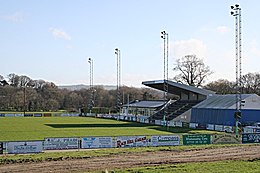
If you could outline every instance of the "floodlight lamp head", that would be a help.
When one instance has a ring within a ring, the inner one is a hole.
[[[238,8],[239,6],[239,4],[235,4],[235,7]]]
[[[164,36],[162,36],[160,37],[164,39]]]
[[[234,15],[234,13],[235,12],[231,11],[231,15]]]
[[[234,9],[234,6],[231,6],[231,9]]]

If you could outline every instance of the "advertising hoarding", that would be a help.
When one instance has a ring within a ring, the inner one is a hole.
[[[241,142],[241,138],[237,138],[236,135],[230,134],[215,134],[217,135],[212,135],[212,143],[215,144],[240,144]]]
[[[35,112],[34,117],[42,117],[42,113],[36,113]]]
[[[148,146],[148,144],[149,140],[147,136],[123,136],[121,137],[116,137],[115,147],[120,148],[139,147],[143,147]]]
[[[177,135],[166,135],[168,136],[164,135],[166,136],[152,136],[151,139],[151,146],[171,146],[180,145],[180,137]]]
[[[260,143],[260,133],[250,133],[248,134],[242,134],[242,143]]]
[[[215,130],[218,131],[224,131],[224,126],[222,125],[215,125]]]
[[[44,150],[54,150],[71,149],[78,149],[79,147],[79,139],[77,138],[45,138],[43,145]]]
[[[206,144],[210,144],[211,142],[211,135],[207,134],[196,134],[192,135],[183,135],[183,144],[186,145],[193,145]]]
[[[40,141],[28,141],[26,142],[7,142],[7,153],[10,154],[20,154],[33,153],[37,153],[42,152],[43,148],[43,144],[42,143],[44,142]]]
[[[113,146],[113,138],[111,137],[84,137],[83,139],[82,137],[81,146],[83,148],[112,148]]]
[[[3,154],[3,142],[0,142],[0,154]]]
[[[209,130],[214,130],[214,124],[207,124],[206,129]]]

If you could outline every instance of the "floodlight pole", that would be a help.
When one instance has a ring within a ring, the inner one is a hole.
[[[89,91],[90,89],[90,99],[89,108],[90,114],[91,116],[92,108],[94,105],[93,95],[94,95],[93,80],[93,59],[89,58],[88,62],[90,66],[89,77],[90,75]]]
[[[23,113],[25,118],[26,108],[26,88],[25,87],[27,86],[24,86],[23,89],[23,108],[24,112]]]
[[[117,60],[117,97],[116,108],[118,112],[119,110],[119,113],[118,120],[120,115],[121,109],[121,95],[120,91],[121,83],[121,53],[120,49],[116,48],[115,51],[116,56]]]
[[[164,43],[163,55],[164,63],[164,95],[163,99],[165,103],[167,103],[168,93],[168,33],[166,31],[162,31],[161,34],[161,38],[163,39]],[[166,109],[168,108],[166,106],[164,110],[163,113],[163,115],[164,127],[166,124],[166,115],[165,115],[167,112],[165,110]]]
[[[235,6],[231,6],[231,15],[235,17],[235,34],[236,54],[235,52],[236,58],[236,110],[234,114],[235,119],[236,121],[235,126],[236,124],[236,128],[235,132],[237,137],[238,137],[238,128],[239,120],[241,116],[241,110],[242,92],[242,66],[241,68],[242,64],[241,59],[242,59],[241,42],[241,9],[238,4],[233,5]]]

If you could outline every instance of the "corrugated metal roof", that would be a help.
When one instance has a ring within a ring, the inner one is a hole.
[[[223,109],[227,109],[233,107],[236,103],[236,95],[234,94],[230,94],[226,95],[216,95],[208,97],[209,98],[205,100],[198,104],[192,107],[195,108],[208,108]],[[249,97],[254,96],[254,97],[257,95],[253,94],[241,94],[242,100],[244,100]]]
[[[154,101],[139,101],[132,103],[129,104],[129,107],[146,108],[157,108],[163,106],[165,102],[163,101],[158,100]],[[128,107],[128,104],[124,104],[126,105],[123,105],[123,107]]]
[[[182,91],[187,91],[203,95],[207,96],[216,94],[215,93],[215,92],[208,90],[196,87],[183,84],[168,80],[165,80],[165,81],[168,85],[169,89],[169,91],[173,91],[172,95],[178,93]],[[155,80],[153,81],[146,81],[142,82],[142,84],[150,87],[158,89],[163,91],[164,90],[164,80]]]

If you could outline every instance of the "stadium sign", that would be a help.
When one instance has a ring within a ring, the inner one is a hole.
[[[177,135],[170,135],[166,136],[152,136],[151,139],[151,146],[169,146],[180,145],[180,137]]]
[[[207,134],[196,134],[194,135],[183,135],[183,145],[193,145],[206,144],[210,144],[211,142],[211,135]]]
[[[113,138],[111,137],[84,137],[86,138],[82,138],[82,140],[81,144],[82,148],[113,148]]]
[[[242,143],[260,143],[260,133],[252,133],[250,134],[242,134]]]
[[[54,150],[71,149],[78,149],[79,147],[79,139],[77,138],[45,138],[43,145],[44,150]]]
[[[123,136],[121,137],[117,137],[116,140],[116,147],[119,148],[138,147],[143,147],[148,146],[148,142],[149,140],[147,136]]]
[[[33,141],[29,142],[7,142],[7,153],[10,154],[18,154],[35,153],[39,153],[43,151],[43,148],[42,141]]]

